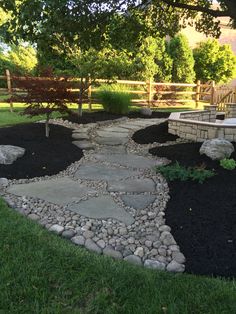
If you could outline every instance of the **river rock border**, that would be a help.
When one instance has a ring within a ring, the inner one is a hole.
[[[169,197],[169,191],[167,183],[164,178],[150,167],[144,166],[139,168],[117,163],[112,165],[117,169],[133,169],[138,171],[137,180],[148,180],[154,182],[155,189],[137,193],[146,197],[154,198],[145,208],[138,210],[124,203],[124,196],[137,195],[136,191],[109,191],[107,182],[103,180],[97,181],[75,178],[75,174],[81,165],[91,162],[97,162],[102,165],[111,165],[110,161],[102,160],[96,161],[95,154],[103,152],[110,154],[108,150],[141,156],[148,162],[154,162],[159,165],[167,163],[166,159],[155,158],[148,153],[148,149],[153,146],[157,146],[157,142],[151,145],[140,145],[133,142],[131,138],[133,133],[139,129],[154,124],[159,124],[165,119],[134,119],[122,118],[116,120],[80,125],[59,119],[49,121],[52,123],[65,126],[73,129],[73,137],[78,138],[78,134],[83,135],[81,140],[75,140],[75,145],[84,145],[84,158],[72,164],[65,170],[54,176],[48,176],[30,179],[12,180],[0,179],[1,196],[7,201],[8,205],[29,218],[36,221],[49,230],[70,240],[75,244],[86,248],[91,251],[127,261],[137,265],[143,265],[148,268],[176,272],[183,272],[185,268],[185,258],[171,233],[171,228],[165,224],[165,210]],[[112,197],[115,203],[132,216],[134,220],[132,224],[128,225],[115,219],[93,219],[75,213],[64,206],[47,202],[41,199],[24,196],[18,196],[8,192],[8,188],[17,184],[36,182],[51,179],[58,179],[67,177],[82,184],[88,188],[96,189],[95,193],[89,192],[79,201],[85,201],[92,197],[105,196]],[[128,135],[124,143],[118,141],[115,146],[110,146],[111,143],[97,134],[103,134],[110,127],[121,127],[126,130]]]

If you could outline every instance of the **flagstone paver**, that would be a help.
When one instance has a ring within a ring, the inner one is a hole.
[[[151,179],[146,179],[130,179],[119,181],[110,181],[108,184],[108,191],[117,192],[130,192],[137,193],[150,192],[154,192],[155,190],[155,184],[153,180]]]
[[[147,207],[153,203],[155,201],[156,197],[155,195],[145,195],[141,194],[139,195],[125,195],[121,196],[121,198],[125,204],[127,206],[132,207],[138,210],[141,210]]]
[[[77,172],[75,173],[74,177],[86,180],[98,180],[113,181],[125,179],[129,177],[140,175],[140,172],[128,169],[119,169],[112,167],[95,163],[87,163],[89,164],[84,164],[80,166]]]
[[[101,197],[93,198],[88,199],[90,200],[82,201],[77,204],[70,204],[68,205],[68,209],[86,217],[93,218],[104,219],[111,218],[116,219],[128,225],[132,224],[134,222],[134,218],[128,213],[120,206],[116,204],[111,196],[99,196]]]
[[[60,178],[40,181],[38,182],[33,182],[25,184],[18,184],[11,186],[8,190],[8,192],[19,196],[26,196],[39,198],[44,200],[50,202],[60,205],[65,205],[74,201],[78,201],[87,194],[96,192],[94,189],[86,187],[86,186],[75,181],[70,179],[69,177]]]
[[[94,153],[93,157],[100,161],[104,161],[108,162],[112,164],[118,164],[124,166],[126,166],[132,168],[139,168],[141,169],[155,167],[153,166],[157,165],[157,161],[151,159],[146,157],[140,156],[133,154],[112,154],[108,155],[104,154],[98,154]]]

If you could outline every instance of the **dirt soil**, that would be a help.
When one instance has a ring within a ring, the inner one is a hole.
[[[236,170],[225,170],[219,166],[219,162],[213,161],[205,156],[200,156],[199,151],[201,144],[197,143],[189,143],[158,147],[151,149],[150,153],[156,156],[162,157],[166,157],[170,160],[177,161],[184,166],[194,166],[203,164],[209,169],[215,169],[216,175],[202,184],[191,181],[183,182],[177,181],[169,182],[170,194],[171,198],[167,205],[166,214],[167,224],[171,226],[173,234],[177,242],[186,258],[186,272],[200,275],[217,276],[222,276],[231,278],[236,276]],[[144,138],[151,137],[148,130],[146,134],[148,128],[136,133],[135,138],[139,135],[139,143]],[[155,133],[152,139],[153,142],[156,134],[156,143],[159,137],[162,138],[169,135]],[[235,151],[230,158],[236,159]]]
[[[45,129],[44,124],[38,123],[30,123],[10,127],[0,128],[0,145],[11,145],[23,147],[26,151],[23,157],[19,158],[11,165],[0,165],[0,177],[4,177],[10,179],[17,179],[38,177],[47,175],[49,176],[54,175],[67,168],[72,163],[78,160],[80,160],[83,155],[82,150],[73,145],[71,135],[73,130],[60,126],[50,125],[50,138],[45,138]]]

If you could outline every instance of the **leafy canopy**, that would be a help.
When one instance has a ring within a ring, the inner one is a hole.
[[[195,69],[197,79],[199,79],[203,81],[214,80],[218,83],[225,83],[230,81],[235,76],[236,72],[236,58],[230,46],[225,44],[221,46],[218,41],[214,39],[210,39],[204,42],[200,42],[198,46],[194,49]]]
[[[94,1],[90,0],[0,0],[0,6],[8,13],[10,13],[10,18],[5,22],[1,28],[1,33],[7,41],[16,41],[20,39],[34,43],[41,44],[44,40],[49,46],[58,45],[64,45],[76,42],[80,48],[85,49],[89,47],[101,48],[108,37],[113,37],[113,41],[125,38],[126,42],[130,41],[127,34],[131,35],[130,43],[134,37],[144,33],[148,36],[155,36],[157,29],[160,34],[169,34],[172,36],[188,23],[193,23],[193,19],[196,18],[194,23],[197,29],[209,35],[219,36],[220,32],[220,28],[219,21],[214,18],[226,15],[231,18],[231,26],[236,27],[236,8],[234,0],[219,0],[220,8],[212,9],[213,0],[162,0],[158,1],[144,0],[126,0],[122,1],[112,0],[107,1],[103,0]],[[115,23],[115,19],[121,19],[122,23]]]

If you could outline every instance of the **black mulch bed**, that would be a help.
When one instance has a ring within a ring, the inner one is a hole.
[[[169,183],[170,193],[171,198],[167,205],[166,214],[167,224],[171,226],[173,234],[182,251],[186,257],[186,272],[195,274],[215,276],[222,276],[231,278],[236,276],[236,174],[236,170],[231,171],[225,170],[219,166],[219,162],[211,161],[208,157],[200,156],[199,149],[201,144],[197,143],[192,143],[188,144],[180,144],[150,149],[150,152],[154,155],[167,158],[173,161],[178,161],[181,165],[188,166],[194,166],[203,164],[210,169],[215,169],[217,175],[209,179],[203,184],[199,184],[191,181],[183,182],[177,181]],[[236,153],[232,153],[232,158],[236,159]],[[146,137],[143,132],[142,136]]]
[[[11,127],[0,128],[0,145],[11,145],[23,147],[26,151],[23,157],[19,158],[11,165],[0,165],[0,177],[4,177],[10,179],[15,179],[30,178],[56,174],[65,169],[72,163],[80,159],[83,155],[82,150],[73,145],[71,137],[72,130],[64,127],[54,125],[50,125],[50,138],[45,138],[45,129],[44,124],[38,123],[31,123],[29,124],[24,124]]]
[[[140,144],[147,144],[155,142],[162,143],[164,143],[168,141],[174,141],[179,137],[175,135],[168,133],[168,123],[167,121],[157,125],[152,125],[144,129],[139,130],[133,134],[132,139],[136,142]]]
[[[97,111],[95,112],[83,112],[83,113],[82,117],[79,117],[75,114],[65,117],[65,119],[70,121],[70,122],[82,124],[92,123],[100,121],[113,120],[126,116],[130,118],[142,118],[146,119],[153,118],[168,118],[170,114],[171,113],[166,112],[162,112],[154,111],[153,112],[151,116],[145,116],[141,115],[138,111],[133,111],[126,115],[116,114],[109,113],[104,111]]]

